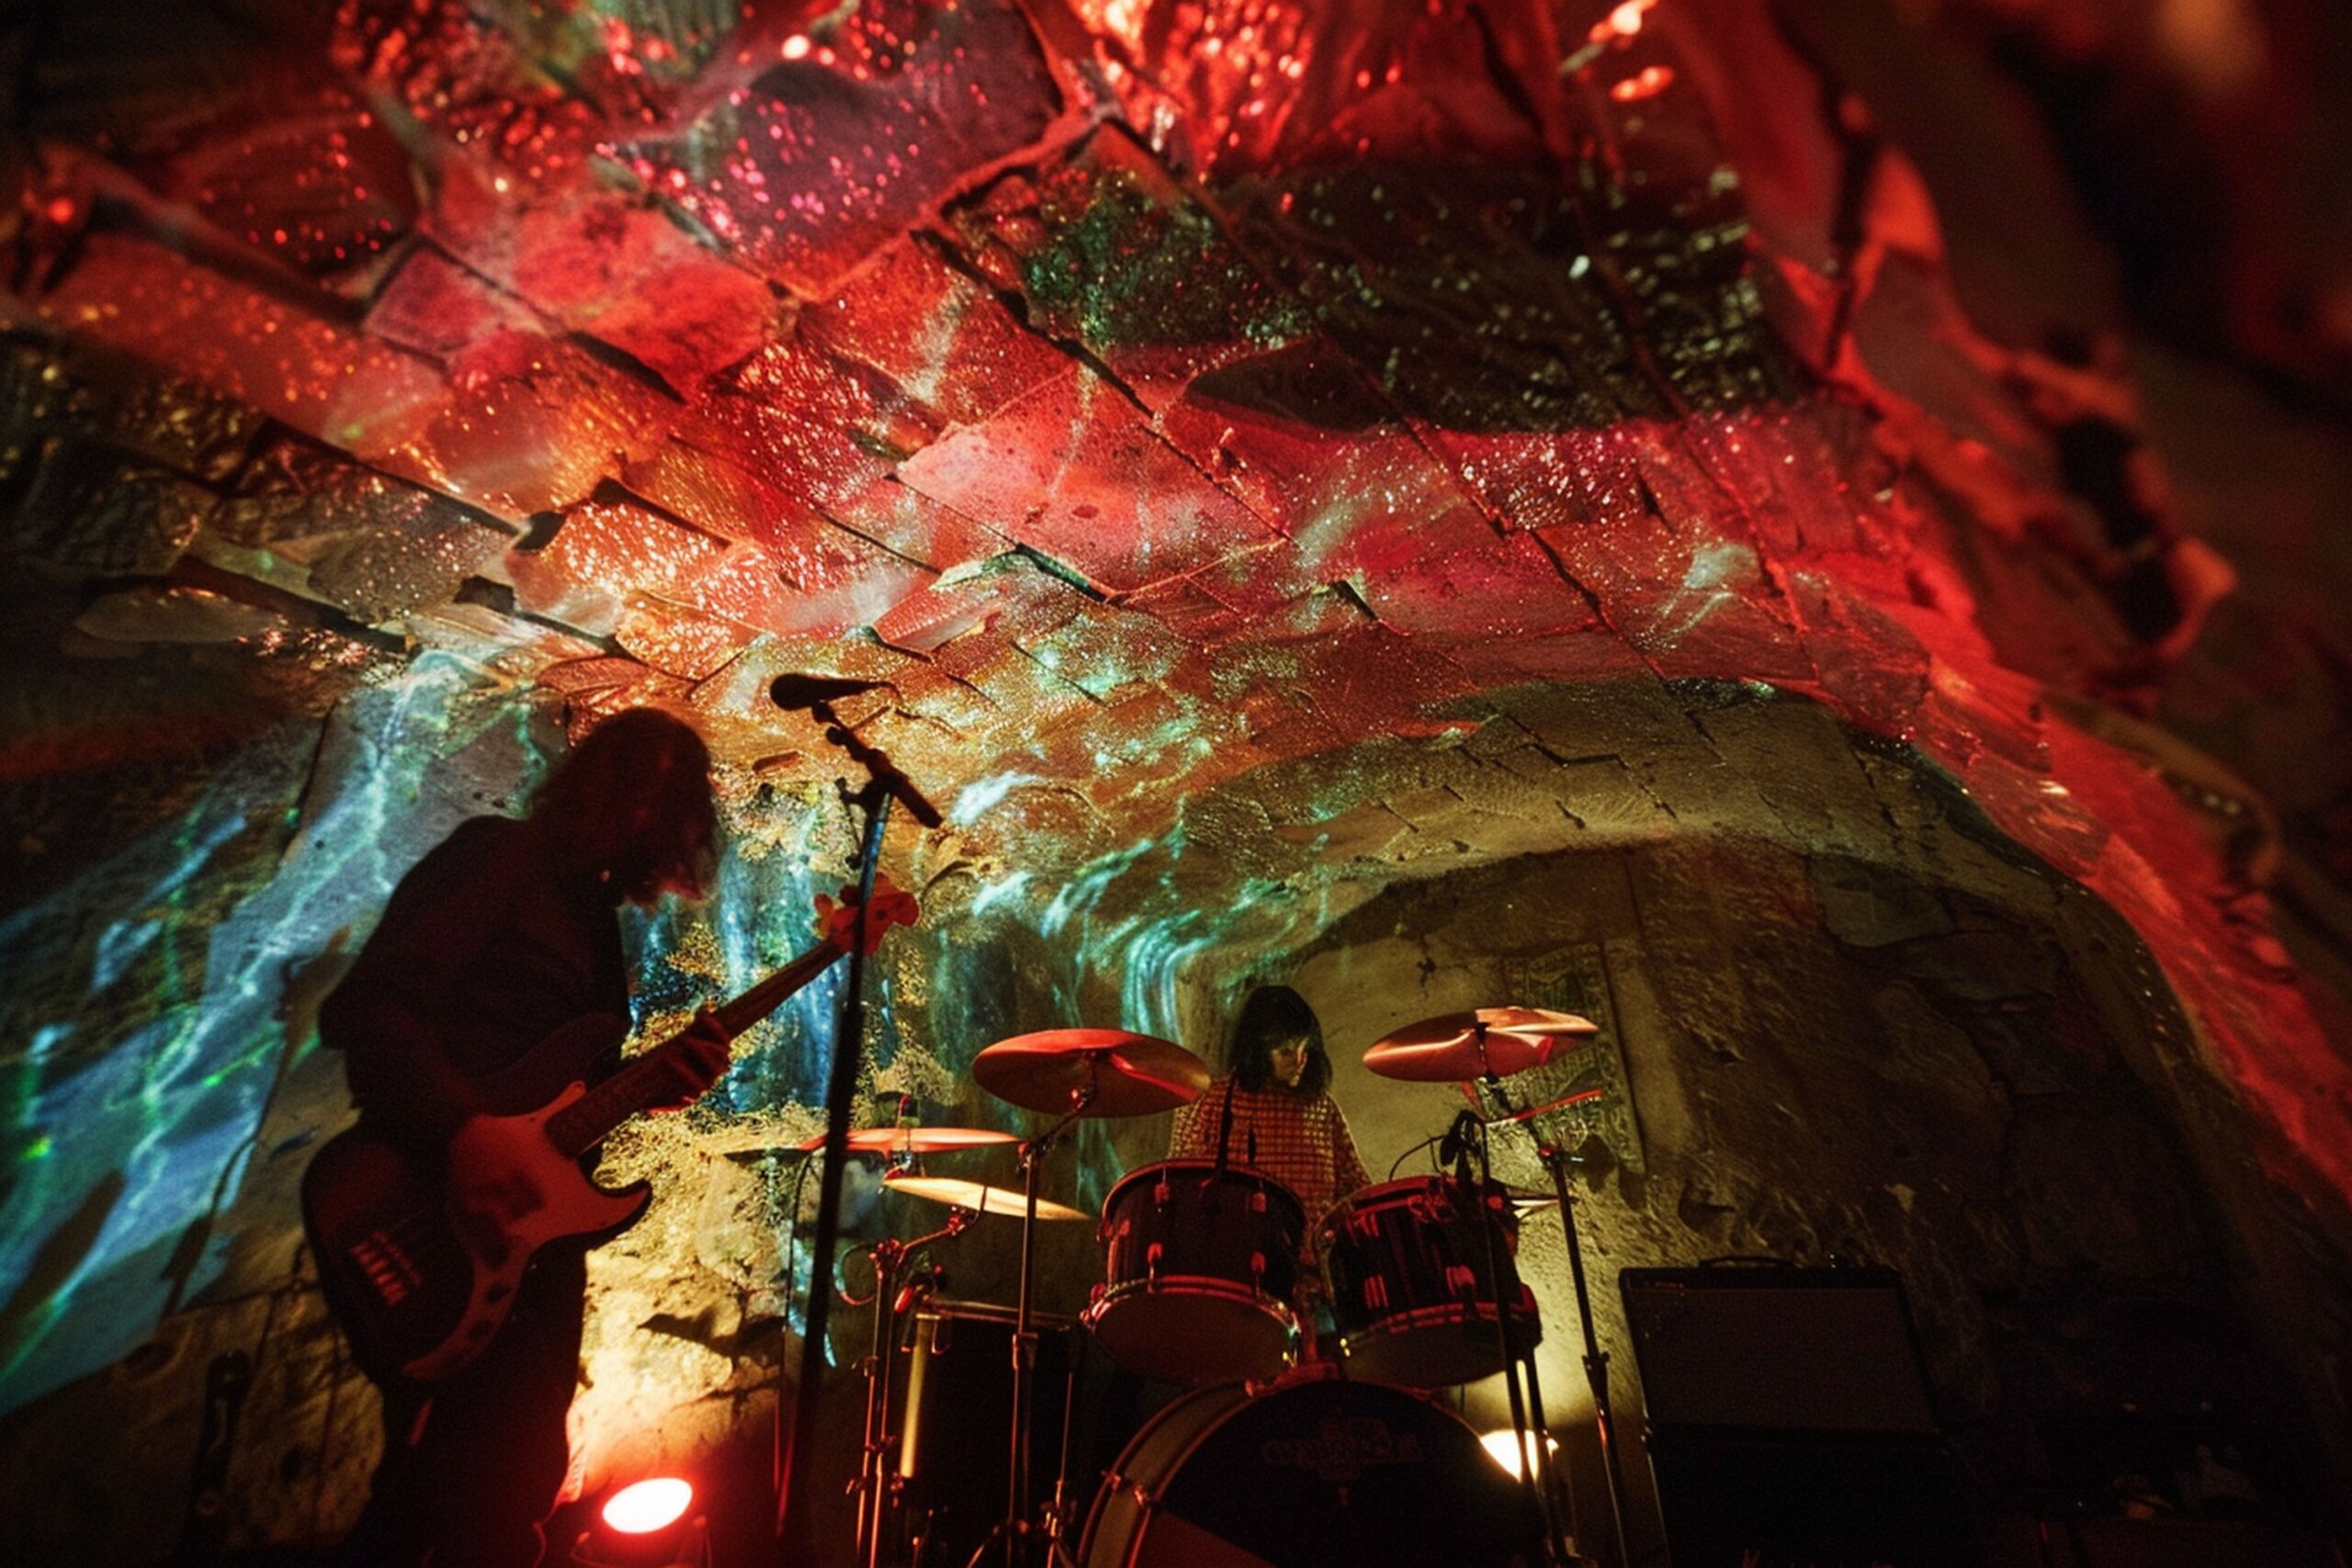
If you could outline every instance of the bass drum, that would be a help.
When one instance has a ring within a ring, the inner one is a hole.
[[[1084,1568],[1521,1568],[1540,1561],[1543,1531],[1524,1488],[1507,1475],[1460,1418],[1411,1394],[1383,1385],[1326,1378],[1278,1386],[1251,1397],[1246,1384],[1219,1384],[1193,1391],[1160,1409],[1137,1435],[1108,1474],[1089,1516],[1080,1555]]]

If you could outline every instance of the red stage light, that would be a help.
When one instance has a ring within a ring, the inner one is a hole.
[[[635,1535],[650,1533],[669,1527],[684,1515],[693,1500],[693,1488],[685,1480],[675,1478],[654,1478],[632,1483],[613,1494],[601,1511],[605,1524],[617,1532]]]

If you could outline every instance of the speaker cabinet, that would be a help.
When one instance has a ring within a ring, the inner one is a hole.
[[[1622,1271],[1620,1280],[1645,1404],[1645,1440],[1673,1568],[1976,1568],[1984,1560],[1965,1486],[1950,1452],[1940,1440],[1898,1275],[1883,1269],[1801,1269],[1776,1266]]]

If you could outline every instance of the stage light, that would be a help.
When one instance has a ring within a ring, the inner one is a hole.
[[[655,1478],[628,1484],[613,1495],[603,1506],[602,1518],[610,1528],[624,1534],[639,1535],[663,1529],[682,1517],[693,1500],[693,1488],[685,1480],[675,1478]]]
[[[708,1530],[704,1517],[688,1516],[695,1500],[695,1488],[684,1478],[665,1477],[638,1481],[617,1488],[594,1511],[592,1527],[579,1537],[570,1556],[580,1568],[707,1568],[709,1558]]]
[[[1524,1436],[1524,1450],[1514,1440],[1516,1434],[1512,1428],[1505,1427],[1482,1433],[1479,1441],[1498,1466],[1515,1478],[1522,1473],[1521,1456],[1532,1456],[1534,1450],[1535,1434],[1531,1431]],[[1545,1435],[1545,1451],[1555,1464],[1558,1461],[1558,1442]]]

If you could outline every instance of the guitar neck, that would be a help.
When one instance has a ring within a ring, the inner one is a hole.
[[[546,1134],[568,1156],[577,1157],[602,1142],[616,1126],[637,1113],[677,1100],[676,1079],[666,1070],[662,1058],[679,1045],[674,1036],[636,1057],[547,1121]],[[714,1017],[730,1039],[764,1018],[835,962],[846,949],[830,938],[816,944],[743,993],[713,1010]]]

